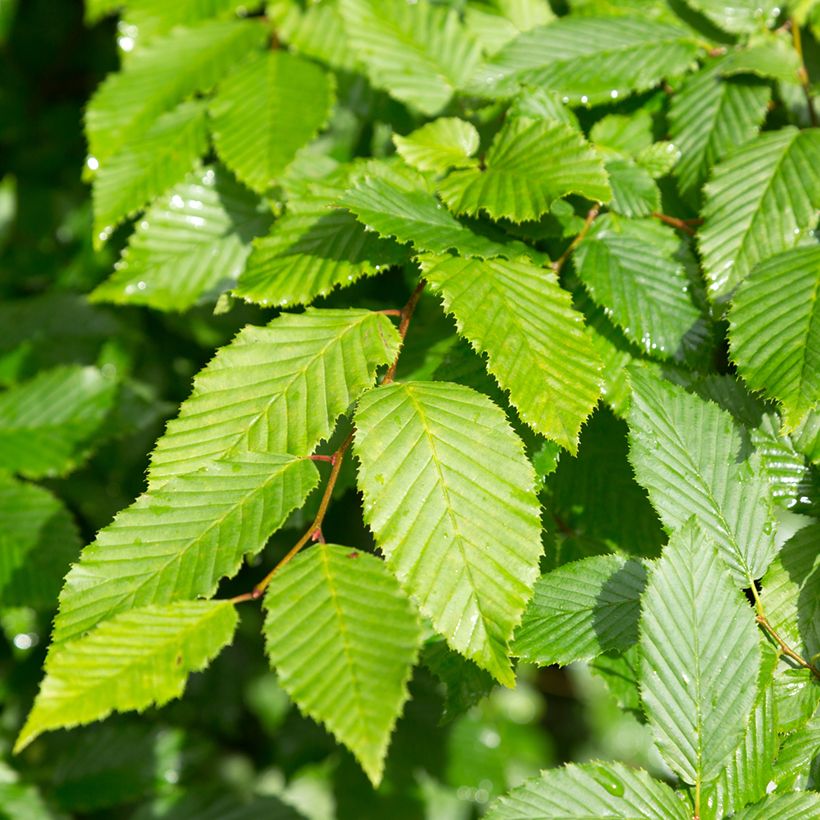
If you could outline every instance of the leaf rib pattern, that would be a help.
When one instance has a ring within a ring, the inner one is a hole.
[[[589,338],[583,333],[583,317],[572,308],[570,295],[561,289],[552,273],[523,262],[485,261],[447,257],[422,260],[424,274],[433,289],[441,295],[445,310],[455,316],[458,330],[479,352],[487,354],[489,371],[509,394],[523,421],[533,429],[576,453],[580,428],[600,397],[600,364]]]
[[[540,776],[529,780],[492,804],[486,815],[486,820],[588,820],[592,818],[607,818],[613,820],[686,820],[690,817],[683,802],[678,800],[673,790],[667,785],[650,777],[644,770],[630,768],[616,762],[591,762],[579,765],[570,764],[561,768],[545,770]]]
[[[704,783],[718,776],[741,739],[755,700],[761,655],[753,612],[740,591],[735,588],[712,543],[704,537],[692,520],[674,534],[650,575],[642,603],[640,648],[642,655],[641,695],[660,752],[677,774],[690,784]]]
[[[718,303],[726,301],[740,282],[744,280],[754,265],[797,244],[802,233],[816,224],[820,200],[820,165],[816,161],[820,148],[820,129],[798,130],[792,126],[766,133],[740,147],[717,167],[705,188],[704,225],[697,236],[711,298]]]
[[[646,570],[641,562],[613,555],[603,555],[572,562],[544,575],[536,582],[534,593],[515,636],[513,652],[524,661],[544,665],[557,663],[562,665],[591,658],[610,650],[624,651],[637,642],[640,596],[646,584]]]
[[[18,752],[44,731],[83,724],[104,718],[113,711],[142,710],[153,704],[162,705],[182,694],[188,674],[205,667],[232,638],[237,622],[236,611],[230,602],[185,601],[167,606],[151,606],[124,613],[102,625],[88,635],[64,645],[50,653],[45,666],[46,674],[33,708],[15,746]]]
[[[681,73],[689,66],[699,50],[686,30],[649,20],[618,16],[594,18],[567,17],[521,34],[476,72],[470,83],[470,90],[483,96],[512,96],[521,85],[529,85],[558,93],[574,103],[595,104],[651,88],[665,77]]]
[[[764,120],[771,93],[768,84],[744,78],[725,80],[720,75],[722,62],[718,61],[713,67],[702,70],[688,77],[677,94],[673,96],[669,112],[671,138],[680,150],[681,156],[674,170],[683,194],[690,196],[698,192],[705,181],[712,167],[734,149],[756,136]]]
[[[300,555],[274,576],[265,597],[265,633],[268,655],[279,676],[280,683],[304,713],[325,724],[337,739],[352,751],[375,786],[380,783],[391,732],[407,698],[407,684],[419,650],[421,632],[416,613],[381,559],[342,546],[321,544]]]
[[[446,383],[407,382],[372,391],[363,397],[356,412],[355,451],[360,463],[360,486],[365,496],[365,517],[390,567],[451,647],[486,669],[507,686],[514,681],[508,657],[508,642],[530,596],[541,554],[539,511],[532,469],[502,411],[482,395],[462,386]]]
[[[190,472],[233,451],[248,450],[306,456],[331,433],[333,423],[374,380],[377,367],[393,361],[401,340],[387,316],[364,310],[318,310],[312,308],[302,314],[283,314],[265,327],[247,327],[195,377],[193,392],[156,446],[149,471],[149,491],[175,476]]]
[[[781,401],[784,411],[784,425],[787,431],[795,429],[820,400],[820,309],[817,302],[820,289],[820,246],[815,245],[793,249],[772,257],[754,268],[749,277],[738,289],[729,316],[729,338],[732,356],[741,375],[753,390],[763,390],[769,397]]]
[[[705,533],[716,543],[735,580],[744,587],[762,576],[774,555],[774,522],[771,492],[757,452],[744,457],[748,448],[741,431],[727,412],[715,405],[637,369],[632,369],[631,376],[634,388],[630,418],[630,458],[638,482],[647,489],[650,498],[668,532],[681,527],[692,515],[696,516]]]
[[[577,130],[559,121],[533,121],[527,118],[510,118],[496,136],[487,154],[484,167],[452,171],[438,186],[439,195],[454,213],[474,215],[484,212],[494,220],[506,218],[516,222],[536,219],[545,214],[554,201],[571,193],[579,194],[593,201],[607,202],[612,194],[602,160]]]
[[[248,453],[225,461],[217,461],[193,473],[175,478],[159,489],[144,495],[117,516],[83,552],[80,561],[70,570],[60,597],[60,610],[54,623],[53,645],[76,639],[91,627],[131,608],[213,595],[222,577],[235,575],[245,555],[256,553],[318,484],[318,471],[311,461],[290,456]]]

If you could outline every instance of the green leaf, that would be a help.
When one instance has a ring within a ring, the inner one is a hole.
[[[54,624],[53,643],[73,641],[97,624],[131,608],[214,595],[221,578],[235,575],[245,556],[259,553],[269,538],[303,502],[319,481],[315,465],[307,459],[264,453],[246,453],[212,463],[194,472],[171,479],[160,488],[142,495],[113,520],[82,553],[80,561],[71,568],[60,597],[60,609]]]
[[[134,53],[119,72],[109,75],[94,94],[86,112],[86,127],[90,154],[102,165],[124,145],[147,131],[158,117],[194,93],[208,91],[242,57],[264,41],[267,29],[257,21],[215,21],[188,28],[179,28]]]
[[[637,164],[648,172],[653,179],[658,179],[669,174],[680,160],[681,154],[680,148],[675,144],[669,141],[658,141],[640,152],[636,158]]]
[[[815,792],[807,792],[778,795],[770,795],[757,804],[745,808],[733,815],[733,820],[803,820],[820,814],[820,795]]]
[[[729,338],[732,356],[740,374],[753,390],[759,390],[782,404],[785,430],[794,430],[802,420],[820,401],[820,308],[817,301],[820,288],[820,244],[790,250],[770,258],[756,266],[737,290],[730,313]]]
[[[672,98],[669,115],[670,125],[670,137],[682,154],[675,170],[682,192],[688,196],[693,196],[700,190],[712,167],[734,149],[755,137],[764,121],[771,93],[768,85],[747,78],[723,79],[720,74],[721,62],[717,61],[710,66],[688,76],[677,93]]]
[[[406,136],[394,134],[393,141],[400,156],[411,166],[420,170],[442,173],[453,167],[471,167],[478,162],[473,157],[479,146],[479,134],[475,127],[467,121],[452,117],[437,119],[425,125]]]
[[[389,565],[451,647],[486,669],[507,686],[515,681],[508,656],[508,642],[530,596],[541,553],[539,506],[533,490],[536,476],[503,412],[484,396],[468,388],[446,382],[411,382],[380,388],[363,395],[356,413],[355,452],[360,462],[359,485],[365,498],[365,517]]]
[[[682,359],[687,351],[702,344],[709,337],[705,319],[693,301],[691,281],[685,266],[686,248],[672,229],[651,219],[637,220],[622,219],[605,214],[594,222],[592,228],[577,249],[574,256],[577,273],[592,297],[629,338],[650,355],[660,358],[672,357]]]
[[[559,769],[547,769],[538,777],[527,781],[494,803],[484,816],[486,820],[585,820],[592,817],[631,820],[639,818],[650,820],[687,820],[691,815],[669,786],[650,777],[646,772],[612,762],[593,762],[580,765],[571,764]]]
[[[347,37],[339,35],[343,30],[343,23],[338,0],[324,0],[319,3],[309,3],[301,4],[292,0],[272,0],[266,4],[266,12],[273,23],[278,37],[300,54],[314,58],[342,71],[355,71],[357,67],[356,53],[350,47]]]
[[[96,288],[90,296],[91,301],[146,305],[157,309],[183,311],[205,298],[230,286],[242,271],[251,248],[251,238],[268,230],[273,218],[256,197],[239,184],[222,167],[199,169],[154,203],[139,222],[111,277]]]
[[[122,5],[126,5],[126,12],[124,17],[125,31],[131,32],[135,27],[137,45],[141,46],[160,35],[166,34],[178,26],[185,26],[215,17],[226,17],[238,11],[246,13],[262,4],[256,0],[183,0],[176,0],[172,3],[162,0],[122,0]]]
[[[45,489],[15,480],[0,473],[0,519],[3,523],[0,535],[0,607],[26,606],[51,609],[62,585],[62,579],[71,561],[75,559],[81,546],[77,528],[68,511],[60,501]]]
[[[268,654],[283,687],[305,714],[325,724],[337,739],[352,751],[375,787],[380,783],[391,733],[408,695],[407,686],[422,638],[417,616],[381,559],[340,546],[320,544],[299,556],[275,575],[265,597],[266,616],[264,629]]]
[[[445,687],[444,704],[440,723],[445,724],[453,721],[487,696],[495,686],[495,681],[491,675],[463,656],[450,650],[444,639],[436,638],[425,645],[420,660]]]
[[[308,143],[327,122],[334,99],[332,79],[318,65],[281,50],[258,55],[245,62],[221,83],[210,105],[214,143],[218,156],[239,178],[253,189],[262,193],[275,181],[294,158],[298,150]]]
[[[745,806],[764,798],[771,788],[774,775],[774,761],[778,751],[778,739],[774,690],[772,684],[772,672],[778,658],[774,648],[766,645],[755,704],[741,741],[716,780],[703,787],[701,795],[701,817],[705,820],[712,817],[718,819],[735,813]]]
[[[509,258],[543,256],[522,243],[502,235],[498,241],[485,237],[460,222],[430,193],[422,189],[410,188],[402,189],[384,178],[367,177],[341,197],[338,204],[355,214],[366,230],[374,230],[381,236],[395,239],[403,243],[412,243],[417,250],[444,253],[452,249],[464,257],[491,258],[501,256]]]
[[[117,383],[104,377],[101,371],[93,367],[65,366],[43,371],[32,379],[0,393],[0,462],[4,469],[31,478],[62,475],[77,467],[93,449],[95,436],[99,434],[114,405],[117,393]]]
[[[340,0],[340,7],[350,47],[364,64],[372,84],[429,116],[437,114],[449,101],[456,90],[462,86],[473,71],[479,59],[479,47],[462,26],[455,11],[423,0],[411,4],[401,0]]]
[[[609,650],[624,650],[638,641],[639,600],[646,582],[646,572],[641,562],[614,555],[601,555],[566,564],[542,576],[536,583],[533,595],[515,636],[512,649],[521,660],[542,665],[558,664],[563,665],[592,658]]]
[[[265,327],[247,326],[195,377],[192,395],[181,406],[179,416],[171,421],[153,453],[149,473],[149,490],[178,475],[189,473],[226,454],[247,449],[306,456],[332,432],[334,422],[374,381],[376,368],[394,360],[401,340],[388,317],[365,310],[309,310],[302,314],[283,314]]]
[[[817,548],[820,537],[820,523],[813,523],[795,533],[784,545],[769,568],[762,581],[761,597],[768,621],[790,646],[805,657],[811,657],[820,651],[820,553]]]
[[[652,144],[652,134],[653,128],[652,117],[648,111],[640,109],[629,115],[619,114],[610,114],[604,117],[593,125],[590,131],[590,140],[598,147],[622,157],[634,157]]]
[[[703,13],[718,26],[732,33],[747,33],[763,29],[774,21],[780,11],[778,0],[734,0],[730,3],[726,3],[721,0],[690,0],[690,5]]]
[[[661,209],[660,192],[654,180],[647,170],[633,162],[625,160],[611,160],[605,165],[612,192],[611,211],[629,217],[638,217],[649,216]]]
[[[192,169],[208,146],[204,107],[199,103],[187,102],[158,118],[148,131],[131,141],[102,165],[94,179],[93,192],[95,241],[100,244],[109,237],[114,227],[125,218],[133,216],[151,200],[185,177]]]
[[[704,225],[697,235],[711,299],[724,302],[758,262],[796,245],[802,232],[815,224],[820,203],[820,165],[815,161],[820,149],[820,129],[798,130],[792,126],[764,134],[742,146],[717,167],[705,190]]]
[[[488,370],[509,394],[523,421],[536,431],[576,453],[580,427],[596,404],[600,395],[599,364],[588,338],[584,333],[582,316],[571,308],[571,296],[560,288],[553,273],[522,262],[468,260],[450,257],[423,262],[423,271],[432,288],[441,295],[445,310],[455,316],[458,329],[478,351],[488,354]]]
[[[515,97],[507,113],[507,117],[518,117],[561,122],[576,130],[581,131],[576,115],[557,92],[551,92],[542,88],[526,86]]]
[[[768,39],[746,48],[734,50],[720,63],[720,73],[724,76],[732,76],[738,74],[753,74],[762,78],[772,78],[788,83],[799,83],[800,58],[789,37]]]
[[[334,206],[354,182],[358,170],[347,166],[340,169],[327,178],[307,186],[308,190],[288,203],[288,213],[276,222],[271,235],[255,241],[253,251],[234,291],[237,296],[264,305],[271,304],[280,306],[306,304],[340,286],[345,286],[364,276],[370,276],[407,259],[407,251],[393,241],[384,239],[374,232],[368,232],[352,213]]]
[[[490,60],[473,76],[470,87],[475,93],[493,96],[513,95],[519,85],[528,84],[560,93],[574,103],[593,104],[612,101],[633,92],[644,91],[656,85],[663,79],[686,71],[698,52],[698,46],[685,29],[646,19],[623,17],[577,17],[569,16],[520,35]]]
[[[748,443],[730,415],[716,405],[637,369],[631,369],[634,390],[630,418],[630,458],[637,479],[646,489],[667,530],[672,531],[682,526],[692,515],[696,516],[705,534],[715,542],[735,581],[746,587],[762,576],[774,555],[774,521],[770,490],[757,453],[748,454]]]
[[[612,195],[601,159],[578,132],[560,121],[533,121],[523,118],[511,118],[496,136],[487,153],[484,167],[453,171],[437,186],[440,196],[455,213],[475,215],[483,211],[493,219],[508,218],[515,222],[536,219],[548,211],[552,202],[573,192],[594,201],[608,201]]]
[[[642,652],[641,695],[660,752],[670,767],[688,783],[699,785],[717,777],[741,739],[754,703],[760,658],[758,634],[752,609],[730,578],[713,545],[691,521],[674,534],[651,573],[642,603],[640,648]],[[732,658],[731,674],[727,674],[725,662],[729,652]]]
[[[552,512],[560,517],[568,528],[581,535],[604,541],[612,548],[636,555],[655,557],[666,538],[659,519],[649,502],[646,492],[636,481],[628,460],[627,425],[604,407],[599,407],[587,421],[581,433],[579,452],[575,458],[563,457],[549,483],[550,497],[548,505]]]
[[[45,676],[31,712],[16,742],[15,750],[19,751],[45,731],[79,725],[105,718],[113,711],[142,710],[153,704],[161,705],[182,695],[188,674],[203,669],[232,638],[237,622],[237,615],[231,602],[186,601],[166,606],[150,606],[124,613],[85,636],[51,650],[45,665]]]
[[[483,46],[484,51],[491,54],[495,53],[520,33],[550,22],[555,16],[548,3],[537,0],[486,0],[486,2],[469,3],[465,11],[465,22],[468,29]]]
[[[811,765],[813,760],[820,752],[820,713],[815,713],[812,719],[801,729],[787,736],[783,742],[777,754],[776,769],[776,779],[778,783],[792,781],[795,775]]]

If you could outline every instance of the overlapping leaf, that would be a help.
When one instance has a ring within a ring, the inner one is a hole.
[[[641,562],[614,555],[603,555],[572,562],[542,576],[536,583],[533,595],[515,636],[513,652],[523,660],[541,665],[564,664],[591,658],[610,650],[624,650],[637,641],[640,597],[646,582],[646,572]]]
[[[473,72],[479,58],[479,46],[462,26],[455,11],[421,0],[410,4],[402,0],[340,0],[340,8],[350,46],[367,68],[368,75],[374,86],[384,89],[395,98],[411,105],[428,116],[438,113]]]
[[[339,205],[354,213],[363,225],[385,237],[393,238],[404,243],[412,243],[417,250],[444,253],[451,249],[464,257],[492,258],[501,256],[509,258],[543,256],[521,242],[500,235],[498,240],[490,239],[461,223],[431,194],[421,188],[400,188],[387,179],[369,176],[339,198]]]
[[[755,700],[760,651],[753,611],[740,591],[736,589],[712,542],[691,521],[675,533],[651,573],[642,601],[640,648],[642,653],[641,695],[660,752],[683,781],[698,786],[718,776],[741,739]],[[731,675],[725,670],[731,652]]]
[[[321,544],[298,557],[274,576],[265,598],[266,615],[265,632],[267,651],[282,686],[304,713],[321,722],[354,754],[375,786],[381,781],[390,734],[408,696],[407,686],[422,637],[416,613],[381,559],[340,546]]]
[[[276,222],[272,234],[256,241],[245,271],[233,293],[249,301],[280,306],[306,304],[340,286],[348,285],[361,277],[373,275],[407,258],[407,251],[396,243],[367,230],[349,211],[334,207],[352,183],[357,171],[350,167],[342,167],[326,178],[306,186],[307,190],[289,202],[287,214]]]
[[[197,471],[171,479],[158,490],[144,494],[115,518],[82,553],[80,561],[71,568],[60,596],[60,609],[54,623],[53,642],[73,641],[95,625],[131,608],[213,595],[221,578],[236,574],[245,555],[254,555],[318,483],[318,473],[312,462],[301,458],[263,453],[247,453],[227,460],[217,461]]]
[[[559,287],[553,274],[527,263],[498,260],[482,261],[448,257],[424,261],[423,272],[433,288],[442,295],[445,310],[455,316],[459,330],[476,349],[488,355],[488,369],[509,394],[522,419],[533,429],[575,452],[581,426],[600,396],[599,363],[588,338],[584,333],[582,316],[571,308],[571,297]]]
[[[692,7],[701,11],[716,24],[727,31],[735,33],[746,33],[759,30],[775,19],[780,11],[778,0],[734,0],[730,3],[726,3],[721,0],[691,0]]]
[[[138,46],[140,46],[178,26],[186,26],[215,17],[225,17],[240,10],[246,13],[262,3],[256,0],[249,3],[245,0],[187,0],[175,0],[171,4],[165,0],[136,0],[136,2],[121,2],[117,0],[113,4],[126,6],[126,12],[124,16],[125,30],[129,32],[136,28]]]
[[[817,816],[820,811],[820,795],[815,792],[776,794],[770,795],[760,802],[745,808],[733,815],[734,820],[803,820],[810,817]]]
[[[175,476],[190,473],[233,450],[251,449],[271,453],[310,454],[318,443],[329,436],[335,421],[374,380],[376,368],[393,360],[399,348],[399,336],[387,316],[363,310],[309,310],[302,314],[283,314],[265,327],[248,326],[196,376],[191,397],[182,404],[178,418],[171,421],[153,453],[149,473],[149,490]]]
[[[62,579],[71,561],[75,559],[81,546],[77,529],[70,515],[62,503],[45,489],[18,481],[0,473],[0,519],[3,523],[0,535],[0,607],[18,606],[52,608],[62,583]]]
[[[31,478],[62,475],[75,467],[93,450],[95,434],[99,432],[114,406],[118,391],[116,382],[104,377],[101,371],[93,367],[63,366],[42,372],[32,379],[0,393],[0,463],[4,469]]]
[[[467,121],[451,117],[437,119],[425,125],[406,136],[394,135],[393,139],[398,153],[409,165],[422,171],[430,171],[441,173],[453,167],[470,167],[478,162],[473,156],[479,147],[479,134],[475,127]]]
[[[628,337],[652,356],[683,358],[685,353],[708,339],[706,324],[692,297],[690,280],[685,267],[681,242],[673,230],[653,220],[632,220],[606,215],[597,220],[575,253],[577,273],[595,301],[602,306]]]
[[[569,16],[522,34],[511,42],[481,68],[472,79],[471,89],[477,93],[494,96],[509,96],[523,83],[557,92],[575,102],[594,104],[620,98],[630,93],[645,90],[657,84],[664,78],[682,73],[691,63],[698,52],[698,46],[685,29],[644,18],[630,17],[577,17]]]
[[[545,770],[540,777],[529,780],[495,802],[485,816],[486,820],[582,820],[595,817],[629,820],[644,818],[651,820],[687,820],[690,815],[669,786],[652,778],[644,770],[630,768],[619,763],[592,762],[579,765],[571,764],[559,769]]]
[[[612,193],[611,210],[626,217],[643,217],[648,216],[660,210],[660,192],[653,178],[647,170],[634,162],[623,160],[612,160],[606,163],[606,168]]]
[[[730,415],[719,407],[638,369],[631,369],[634,390],[630,417],[630,458],[637,479],[645,488],[663,523],[670,531],[679,528],[692,516],[696,516],[705,534],[714,541],[736,581],[745,587],[763,575],[775,552],[774,536],[775,527],[770,489],[758,455],[749,451],[748,442]]]
[[[215,21],[188,28],[179,28],[133,54],[121,71],[109,75],[91,99],[86,114],[86,127],[90,153],[102,165],[126,143],[148,130],[157,117],[194,93],[210,89],[249,50],[262,43],[266,35],[265,27],[257,21]]]
[[[204,108],[199,103],[188,102],[159,117],[145,134],[132,141],[102,165],[94,180],[93,191],[94,215],[94,230],[98,241],[104,241],[116,225],[125,218],[133,215],[154,197],[162,193],[189,173],[207,148],[207,134]]]
[[[725,301],[756,264],[775,254],[795,246],[802,232],[815,224],[820,203],[820,165],[816,161],[820,148],[820,129],[798,130],[792,126],[764,134],[740,147],[718,166],[705,189],[704,224],[698,236],[704,271],[708,280],[710,297],[716,301]]]
[[[372,390],[361,399],[356,414],[355,452],[360,462],[359,483],[365,499],[365,516],[390,567],[451,646],[492,673],[500,681],[511,686],[514,679],[508,655],[508,643],[525,607],[537,574],[541,546],[538,502],[534,493],[535,474],[502,411],[482,395],[466,387],[444,382],[410,382]]]
[[[508,218],[516,222],[535,219],[546,213],[554,201],[571,193],[579,194],[593,201],[608,201],[612,195],[601,159],[585,141],[582,135],[560,121],[532,121],[525,118],[511,118],[496,136],[486,156],[484,167],[452,171],[439,185],[438,190],[442,198],[455,213],[475,215],[483,211],[493,219]]]
[[[770,94],[769,85],[747,78],[723,79],[720,72],[721,62],[688,76],[680,90],[672,99],[669,113],[671,138],[682,154],[675,170],[683,194],[691,195],[699,190],[713,166],[727,155],[731,150],[756,136],[765,117]]]
[[[239,184],[221,167],[196,171],[153,204],[141,219],[111,277],[93,291],[90,300],[145,305],[164,310],[185,310],[204,297],[231,286],[244,268],[254,236],[265,233],[273,219],[256,197]]]
[[[469,4],[465,10],[465,22],[468,29],[481,44],[485,52],[491,54],[495,53],[521,33],[550,22],[555,16],[548,3],[544,3],[539,0],[487,0]]]
[[[793,430],[820,401],[820,306],[817,299],[820,294],[820,244],[790,250],[770,258],[755,267],[736,293],[731,310],[729,337],[733,359],[737,364],[739,373],[753,390],[761,390],[768,396],[781,402],[784,411],[783,418],[786,429]]]
[[[273,183],[304,145],[309,142],[327,121],[334,98],[332,80],[319,66],[295,55],[282,51],[273,51],[258,55],[247,61],[221,83],[210,106],[214,144],[220,159],[244,182],[255,190],[263,192]]]
[[[45,676],[33,708],[17,741],[16,750],[22,749],[44,731],[87,723],[104,718],[113,711],[142,710],[153,704],[161,705],[181,695],[189,673],[203,668],[232,638],[237,622],[236,611],[230,602],[186,601],[166,606],[150,606],[124,613],[85,636],[51,650],[45,666]]]

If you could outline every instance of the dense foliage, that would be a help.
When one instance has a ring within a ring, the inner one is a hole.
[[[817,518],[820,447],[820,130],[812,98],[820,55],[820,2],[688,0],[439,0],[87,0],[84,23],[74,5],[0,1],[0,250],[4,254],[0,287],[0,604],[3,742],[15,749],[0,766],[0,817],[262,818],[405,817],[512,820],[558,817],[805,818],[820,815],[820,523]],[[78,134],[82,103],[87,153]]]

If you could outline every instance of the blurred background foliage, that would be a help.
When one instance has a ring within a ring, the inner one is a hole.
[[[269,313],[243,305],[216,316],[208,304],[176,315],[136,307],[108,308],[89,305],[84,296],[109,274],[123,242],[116,236],[101,250],[93,249],[90,195],[82,176],[86,153],[82,129],[83,104],[104,75],[118,66],[115,19],[86,26],[81,0],[0,0],[0,391],[0,414],[14,412],[2,399],[36,378],[97,379],[95,410],[66,406],[60,410],[77,413],[77,435],[56,467],[16,470],[37,484],[0,476],[0,539],[29,538],[27,567],[0,567],[0,818],[246,819],[415,818],[461,820],[479,816],[489,800],[542,769],[569,760],[616,758],[665,776],[645,729],[628,709],[635,694],[627,658],[568,668],[522,669],[516,690],[493,689],[485,675],[435,642],[428,645],[412,684],[412,697],[393,739],[384,784],[375,793],[352,758],[290,704],[264,660],[258,610],[245,608],[236,642],[205,672],[191,679],[185,699],[155,710],[41,738],[16,759],[9,748],[36,692],[60,580],[83,544],[141,491],[148,454],[166,419],[189,391],[192,375],[245,323],[266,321]],[[563,459],[554,473],[554,450],[536,455],[555,531],[544,568],[623,546],[611,512],[628,506],[633,552],[655,555],[663,538],[658,521],[627,466],[624,422],[601,409],[585,428],[578,459]],[[334,124],[339,152],[354,153],[361,141],[384,144],[383,121],[402,117],[402,108],[368,88],[341,89],[358,100],[359,118]],[[442,365],[436,346],[446,321],[432,299],[421,307],[401,365],[419,375]],[[348,545],[369,546],[357,497],[343,480],[325,530]],[[344,291],[343,303],[395,307],[405,301],[394,280],[382,275]],[[297,537],[308,513],[302,512],[278,535],[258,561],[267,565]],[[244,591],[259,575],[259,568],[250,567],[227,587]],[[470,353],[449,351],[446,366],[471,368]],[[590,469],[605,460],[608,471]]]

